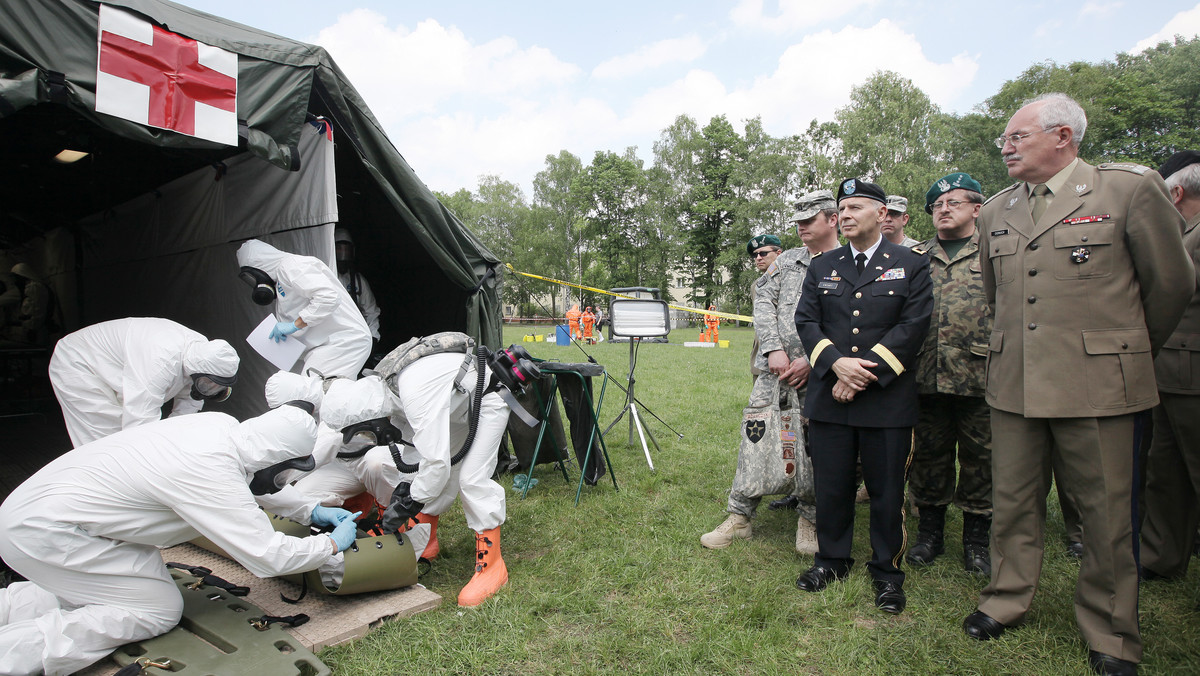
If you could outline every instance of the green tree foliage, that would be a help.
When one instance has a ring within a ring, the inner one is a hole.
[[[548,246],[547,256],[530,266],[530,271],[560,279],[582,282],[585,219],[581,201],[571,190],[572,184],[583,171],[582,160],[564,149],[557,155],[546,155],[544,169],[533,178],[533,198],[531,219],[536,232],[539,228],[545,236],[545,242]],[[571,292],[564,288],[562,293],[551,293],[551,310],[554,317],[559,315],[558,298],[569,298]]]

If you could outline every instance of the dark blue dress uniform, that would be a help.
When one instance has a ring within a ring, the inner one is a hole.
[[[933,303],[928,257],[884,239],[859,275],[849,244],[813,259],[796,312],[797,329],[810,360],[812,370],[804,409],[811,426],[811,453],[815,476],[819,552],[814,563],[844,574],[853,563],[852,550],[856,462],[861,459],[864,481],[870,494],[870,537],[874,559],[867,565],[874,580],[902,584],[904,575],[898,566],[905,544],[902,508],[905,471],[911,455],[912,429],[918,414],[917,384],[912,367],[928,330]],[[848,403],[836,402],[831,391],[838,379],[831,366],[841,357],[857,357],[879,364],[870,370],[878,379]]]

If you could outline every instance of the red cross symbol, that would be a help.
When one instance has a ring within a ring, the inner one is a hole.
[[[198,43],[153,25],[153,39],[150,45],[106,31],[102,32],[100,40],[99,71],[148,86],[150,91],[148,118],[149,125],[195,136],[195,104],[199,102],[230,112],[236,112],[236,79],[199,63]]]

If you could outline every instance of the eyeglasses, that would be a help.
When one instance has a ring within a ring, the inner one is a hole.
[[[1038,133],[1049,132],[1064,125],[1055,125],[1034,132],[1030,132],[1023,134],[1018,134],[1014,133],[1006,136],[1002,135],[994,140],[995,144],[998,149],[1003,149],[1006,143],[1010,143],[1015,147],[1019,142],[1032,135]]]
[[[764,257],[779,250],[775,248],[764,251],[756,251],[751,254],[750,253],[750,257],[755,259]]]
[[[955,209],[961,205],[966,204],[966,201],[956,200],[948,200],[944,201],[935,202],[929,205],[931,210],[934,211],[940,210],[944,207],[951,209]]]

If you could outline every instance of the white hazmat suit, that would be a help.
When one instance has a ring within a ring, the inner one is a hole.
[[[236,257],[240,266],[253,268],[266,274],[275,284],[275,315],[279,321],[292,323],[301,318],[306,326],[294,335],[308,346],[303,355],[303,374],[312,369],[325,378],[338,377],[356,379],[370,355],[372,344],[371,333],[361,313],[333,271],[318,258],[283,252],[260,240],[248,240],[239,247]]]
[[[227,377],[235,376],[239,365],[237,352],[224,340],[209,340],[201,334],[173,321],[159,318],[126,318],[94,324],[67,335],[58,341],[49,364],[49,378],[62,410],[74,448],[127,428],[159,420],[164,402],[174,399],[170,417],[201,411],[204,401],[191,398],[192,374],[206,374]]]
[[[184,604],[158,550],[204,535],[257,576],[268,577],[314,569],[326,563],[335,552],[330,536],[295,538],[274,531],[267,515],[258,508],[247,484],[256,471],[311,454],[316,428],[311,416],[294,407],[285,406],[242,423],[223,413],[204,413],[160,421],[121,432],[61,455],[17,488],[0,507],[0,556],[27,580],[0,590],[0,663],[5,673],[68,674],[99,660],[119,645],[160,635],[178,624]]]

